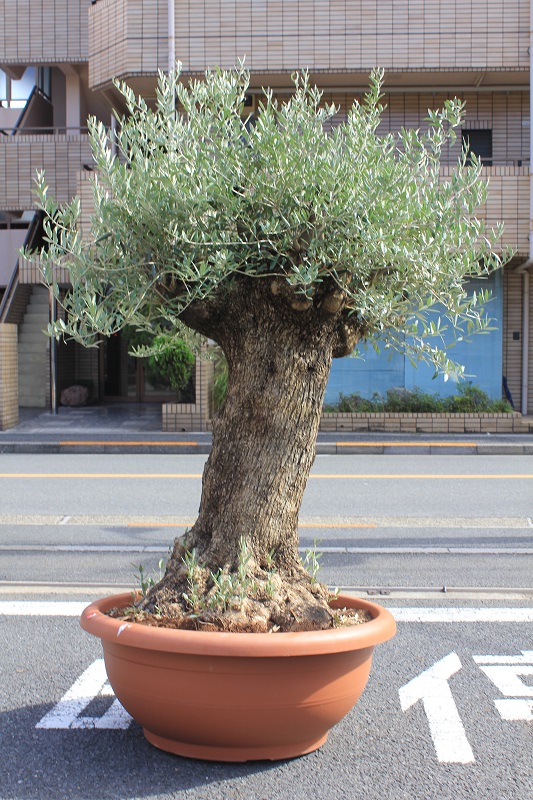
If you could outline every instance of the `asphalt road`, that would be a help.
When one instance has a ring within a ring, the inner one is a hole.
[[[77,620],[80,610],[93,597],[132,585],[135,564],[155,570],[171,539],[195,518],[200,490],[201,456],[45,456],[12,454],[0,458],[0,800],[129,800],[135,798],[194,800],[302,800],[307,797],[362,800],[531,800],[533,793],[531,751],[533,716],[533,457],[368,456],[318,457],[300,515],[302,548],[319,538],[323,580],[366,595],[369,590],[398,617],[397,637],[376,649],[370,682],[357,706],[333,731],[319,752],[284,763],[214,764],[170,756],[148,745],[135,723],[107,730],[101,722],[112,700],[106,691],[99,643],[80,630]],[[61,700],[75,686],[84,700],[73,706]]]
[[[301,546],[306,549],[318,541],[324,582],[345,587],[399,587],[528,588],[531,584],[533,561],[533,457],[525,456],[318,456],[304,498],[300,520]],[[83,583],[106,580],[107,584],[130,582],[133,562],[153,570],[176,536],[194,521],[200,498],[203,456],[95,455],[44,456],[0,455],[1,510],[0,515],[0,581],[61,581],[64,576]]]
[[[532,515],[533,456],[400,456],[317,456],[303,504],[302,515],[321,515],[335,509],[335,516],[385,516],[401,514],[410,516],[453,517],[457,516],[508,517]],[[71,455],[67,456],[0,454],[0,479],[5,490],[2,500],[1,514],[21,513],[47,514],[51,513],[82,514],[195,515],[200,496],[200,477],[206,457],[199,455]]]

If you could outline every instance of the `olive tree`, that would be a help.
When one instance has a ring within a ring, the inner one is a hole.
[[[502,231],[486,231],[474,213],[487,196],[479,162],[464,151],[449,179],[440,177],[440,160],[463,116],[463,104],[456,99],[429,113],[427,131],[401,130],[398,134],[378,135],[382,73],[374,70],[364,101],[354,103],[345,120],[335,125],[336,108],[326,104],[305,75],[294,75],[294,93],[281,103],[266,89],[254,125],[242,117],[249,76],[241,66],[229,71],[209,70],[202,81],[182,82],[179,69],[169,76],[160,75],[154,107],[117,82],[128,109],[116,134],[116,150],[102,121],[89,120],[94,163],[94,213],[90,232],[79,230],[80,200],[59,207],[48,195],[44,174],[37,177],[37,195],[45,216],[46,245],[41,254],[45,278],[52,283],[54,265],[68,267],[73,287],[64,301],[66,316],[49,331],[90,345],[98,335],[109,335],[127,325],[165,336],[182,336],[185,327],[216,342],[226,355],[229,373],[227,397],[213,422],[213,445],[204,473],[198,520],[175,544],[162,579],[140,603],[146,611],[193,617],[196,622],[237,630],[322,628],[333,625],[325,588],[305,572],[298,553],[298,513],[314,456],[324,394],[333,358],[349,355],[361,341],[380,339],[382,346],[402,349],[412,361],[427,360],[445,374],[458,370],[443,348],[445,327],[459,339],[487,328],[482,296],[464,289],[469,277],[487,275],[503,261],[493,248]],[[209,601],[217,593],[227,598],[221,607]]]

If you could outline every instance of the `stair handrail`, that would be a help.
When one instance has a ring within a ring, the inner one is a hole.
[[[20,257],[18,257],[12,274],[3,296],[0,302],[0,323],[4,322],[10,308],[15,291],[19,283],[20,269]],[[36,243],[35,241],[41,233],[42,215],[42,211],[36,211],[30,223],[24,242],[24,248],[30,248]]]

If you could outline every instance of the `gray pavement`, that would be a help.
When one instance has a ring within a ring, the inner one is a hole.
[[[0,453],[165,453],[206,454],[211,449],[211,433],[206,431],[167,433],[162,431],[161,404],[120,404],[77,408],[59,407],[57,415],[45,409],[21,409],[19,425],[0,433]],[[335,455],[374,454],[533,455],[533,434],[433,434],[320,432],[317,443],[317,454]]]
[[[198,507],[203,454],[169,456],[75,455],[16,454],[3,456],[0,525],[0,625],[4,645],[0,653],[0,800],[308,800],[529,800],[532,796],[531,764],[533,640],[531,586],[531,458],[434,456],[430,461],[411,455],[419,437],[388,437],[398,455],[319,456],[315,463],[300,518],[302,548],[321,538],[321,580],[389,607],[398,621],[398,635],[376,649],[369,683],[358,704],[333,730],[321,750],[291,761],[228,764],[179,758],[153,748],[130,719],[106,721],[115,698],[106,682],[100,642],[79,629],[80,608],[97,596],[131,590],[138,563],[152,576],[174,535],[186,527]],[[180,441],[151,428],[146,409],[114,410],[83,414],[37,415],[21,422],[22,442],[41,441],[43,422],[50,422],[48,443],[64,441],[139,441]],[[80,423],[90,417],[100,425],[98,433]]]

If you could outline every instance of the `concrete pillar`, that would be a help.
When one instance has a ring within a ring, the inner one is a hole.
[[[162,407],[162,429],[167,432],[194,431],[199,432],[209,430],[213,411],[213,396],[214,360],[197,357],[195,369],[195,403],[190,404],[170,403],[164,403]]]
[[[80,78],[77,73],[66,74],[65,80],[66,84],[66,121],[67,133],[72,134],[79,133],[80,129],[81,113],[81,97]]]
[[[213,392],[214,370],[214,361],[203,358],[197,358],[195,370],[196,410],[200,420],[200,430],[204,431],[208,429],[208,424],[213,414]]]
[[[16,324],[1,323],[0,328],[0,431],[16,426],[19,422],[18,401],[18,375],[17,328]]]

